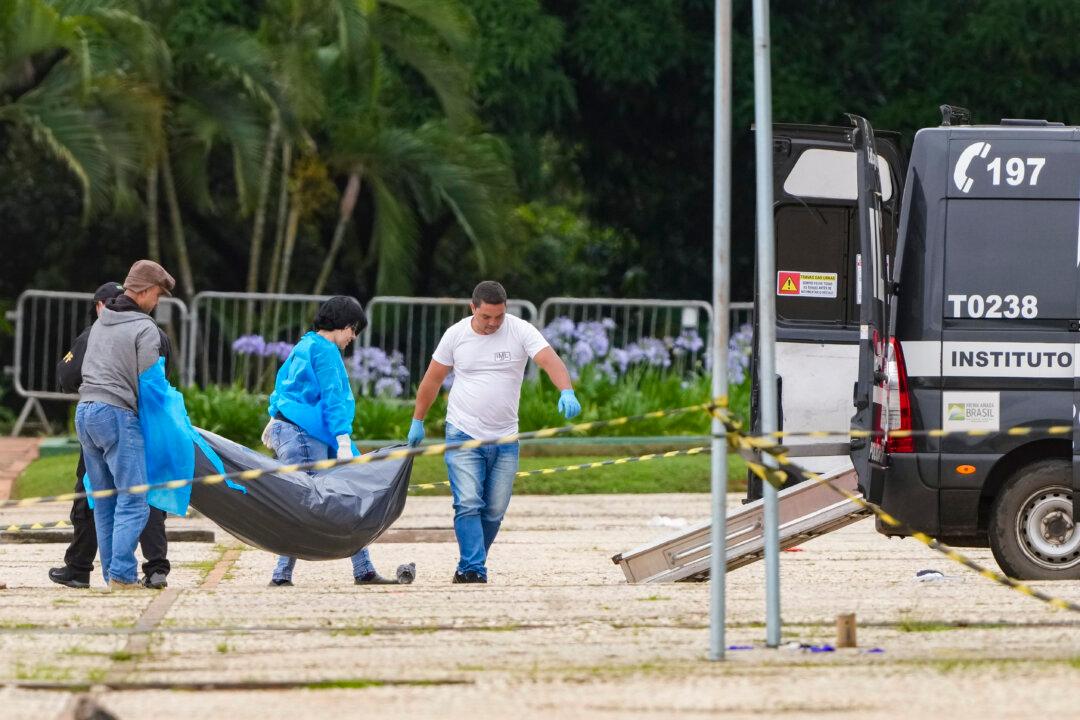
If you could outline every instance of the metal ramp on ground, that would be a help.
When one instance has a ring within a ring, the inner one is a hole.
[[[614,556],[611,560],[622,567],[629,583],[648,583],[707,580],[709,576],[711,523],[707,521],[679,533]],[[779,496],[780,549],[791,547],[850,524],[869,515],[868,511],[824,484],[807,481],[780,491]],[[764,554],[764,513],[763,500],[756,500],[727,515],[727,567],[729,571],[761,559]],[[850,468],[824,475],[837,486],[861,497],[855,471]]]

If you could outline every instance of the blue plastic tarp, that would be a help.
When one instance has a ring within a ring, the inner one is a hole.
[[[165,361],[162,357],[157,363],[140,375],[139,400],[139,418],[144,441],[148,483],[153,484],[174,480],[191,480],[195,471],[195,452],[197,447],[218,472],[224,472],[224,467],[219,457],[193,427],[187,414],[182,394],[169,383],[165,375]],[[191,485],[187,484],[176,488],[163,488],[151,490],[146,496],[149,504],[166,512],[178,515],[186,515],[190,501]],[[229,487],[243,491],[243,487],[229,481]]]

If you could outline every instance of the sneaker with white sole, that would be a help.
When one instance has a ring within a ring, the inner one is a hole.
[[[167,576],[161,572],[155,572],[148,576],[144,576],[142,583],[143,586],[150,589],[163,589],[167,587]]]
[[[110,592],[122,591],[141,590],[145,588],[145,586],[138,582],[127,583],[113,579],[110,579],[108,585]]]

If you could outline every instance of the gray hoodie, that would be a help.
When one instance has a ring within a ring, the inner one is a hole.
[[[138,412],[139,375],[156,363],[163,354],[162,335],[152,318],[140,310],[130,298],[121,296],[109,302],[91,328],[82,367],[82,383],[79,389],[80,402],[95,401]]]

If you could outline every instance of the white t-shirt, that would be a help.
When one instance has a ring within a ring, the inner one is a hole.
[[[540,332],[528,322],[507,313],[500,329],[491,335],[481,335],[473,330],[470,315],[446,330],[432,356],[437,363],[454,367],[454,380],[449,396],[446,421],[476,439],[494,439],[517,433],[520,390],[527,361],[549,345]]]

